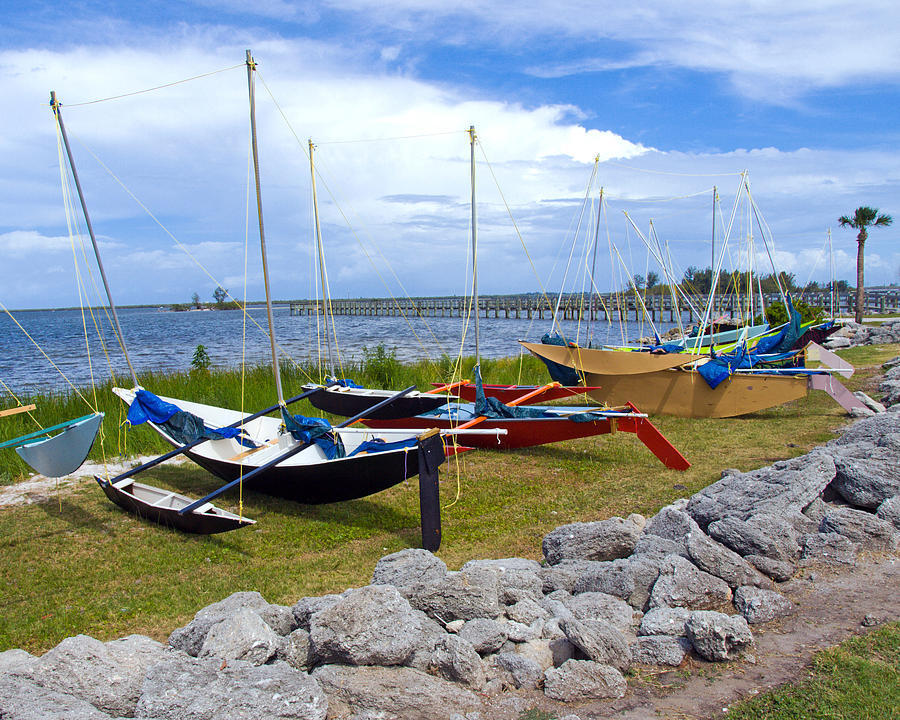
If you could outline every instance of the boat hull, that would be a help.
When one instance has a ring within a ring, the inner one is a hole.
[[[486,397],[493,397],[506,404],[536,390],[539,386],[529,385],[483,385],[484,392]],[[589,391],[597,388],[577,386],[561,386],[549,388],[534,399],[543,402],[573,397],[585,394]],[[473,382],[454,388],[453,392],[464,401],[471,402],[476,402],[476,391]]]
[[[702,356],[687,352],[675,353],[657,353],[623,350],[610,350],[552,345],[520,341],[521,345],[537,356],[586,374],[585,385],[603,385],[607,376],[640,375],[685,365],[698,360]]]
[[[660,414],[688,417],[728,418],[753,413],[806,397],[808,390],[807,376],[759,373],[733,374],[713,390],[698,372],[679,369],[671,369],[652,373],[615,376],[586,374],[587,383],[599,384],[602,379],[602,387],[589,393],[594,400],[613,405],[631,401],[649,415]]]
[[[338,388],[325,388],[309,397],[309,402],[318,409],[331,414],[344,417],[352,417],[367,410],[376,404],[394,395],[396,391],[376,390],[365,388]],[[432,411],[445,404],[451,399],[445,395],[418,393],[412,393],[396,399],[389,405],[372,413],[370,417],[384,419],[404,418]]]

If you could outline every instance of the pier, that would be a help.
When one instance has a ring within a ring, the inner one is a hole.
[[[332,315],[351,316],[464,317],[470,312],[471,298],[457,296],[439,297],[331,299]],[[644,309],[633,293],[594,295],[590,298],[577,293],[562,295],[559,312],[560,320],[624,321],[641,319]],[[479,317],[510,319],[551,319],[558,295],[521,294],[483,296],[478,299]],[[867,289],[864,314],[900,313],[900,287]],[[671,295],[653,294],[642,298],[647,313],[653,321],[677,322],[678,307],[673,303]],[[748,296],[721,295],[716,297],[715,317],[737,318],[748,315]],[[322,312],[322,303],[311,300],[290,301],[290,315],[314,315]],[[836,293],[834,307],[836,316],[855,313],[855,293]],[[827,291],[803,294],[802,302],[823,307],[828,314],[831,307],[831,297]],[[698,313],[681,303],[681,320],[690,323],[699,320]],[[763,295],[766,306],[782,300],[777,293]],[[694,306],[701,309],[705,306],[706,298],[695,298]],[[753,298],[753,313],[759,314],[759,296]]]

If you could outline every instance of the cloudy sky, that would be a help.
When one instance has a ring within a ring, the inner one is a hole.
[[[318,199],[331,293],[338,297],[463,293],[470,236],[469,125],[476,126],[480,291],[494,293],[580,287],[595,220],[583,203],[605,189],[595,281],[604,290],[621,281],[617,252],[636,273],[661,272],[639,239],[653,230],[676,270],[710,264],[713,185],[719,191],[718,241],[730,225],[728,264],[745,264],[751,235],[757,259],[768,255],[800,281],[829,279],[826,234],[831,227],[837,277],[853,280],[856,235],[835,222],[862,204],[900,215],[900,125],[900,6],[891,1],[698,2],[494,1],[444,3],[431,0],[256,0],[160,0],[150,3],[80,0],[65,3],[32,0],[27,13],[7,2],[0,11],[0,86],[6,123],[0,139],[0,300],[9,308],[78,306],[77,278],[93,270],[71,243],[66,210],[49,92],[56,90],[114,295],[119,304],[186,302],[194,291],[207,301],[218,283],[240,296],[263,297],[254,206],[248,218],[248,112],[245,50],[250,48],[259,66],[256,90],[264,211],[273,293],[279,299],[308,297],[315,291],[314,232],[307,141],[314,141]],[[871,232],[866,258],[867,284],[900,283],[900,226]],[[762,222],[757,221],[740,190],[743,170]],[[765,253],[760,223],[775,244]]]

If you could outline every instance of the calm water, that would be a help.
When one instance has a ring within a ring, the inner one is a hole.
[[[215,366],[238,367],[242,351],[242,316],[239,310],[200,312],[169,312],[146,307],[119,310],[121,324],[135,370],[188,370],[197,344],[204,344]],[[395,351],[399,360],[408,361],[447,354],[455,358],[460,350],[463,321],[459,318],[413,319],[411,328],[402,317],[377,317],[337,316],[336,327],[342,357],[351,360],[361,359],[363,348],[373,348],[381,343]],[[89,385],[91,377],[80,310],[39,310],[12,313],[71,382],[78,386]],[[62,376],[6,314],[0,316],[0,379],[18,393],[68,387]],[[519,353],[518,339],[538,340],[550,328],[549,320],[481,319],[481,354],[486,357],[507,357]],[[274,309],[275,333],[284,355],[298,362],[317,358],[316,318],[304,316],[291,316],[286,306]],[[269,361],[268,337],[253,324],[247,324],[246,359],[252,363]],[[90,330],[90,355],[96,378],[109,378],[109,366],[94,330]],[[104,315],[104,334],[113,366],[118,374],[127,374],[127,367]],[[594,342],[620,342],[620,325],[594,322]],[[629,338],[650,333],[649,327],[630,322],[625,326]],[[474,355],[474,327],[470,324],[463,354]],[[266,328],[265,308],[252,308],[249,312],[259,325]],[[575,338],[578,323],[566,322],[562,327],[568,337]],[[660,332],[672,327],[669,323],[660,323]],[[585,324],[581,325],[581,339],[585,337]]]

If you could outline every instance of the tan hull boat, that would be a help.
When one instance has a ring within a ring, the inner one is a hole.
[[[723,418],[748,414],[806,397],[808,390],[808,377],[760,373],[734,374],[713,390],[698,372],[682,369],[670,369],[656,372],[615,376],[586,373],[587,383],[603,386],[587,394],[594,399],[612,405],[630,402],[648,414],[664,414],[682,417],[704,417]]]
[[[596,384],[605,384],[607,376],[638,375],[660,371],[688,364],[697,360],[703,356],[689,353],[652,354],[648,352],[623,351],[550,345],[520,341],[520,344],[534,354],[565,366],[572,367],[581,372],[598,376]]]

